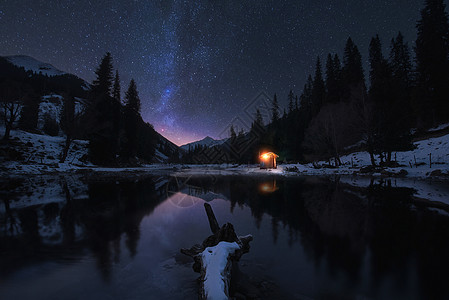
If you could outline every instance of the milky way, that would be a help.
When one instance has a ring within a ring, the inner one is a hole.
[[[0,55],[29,55],[90,81],[94,78],[94,71],[105,52],[110,51],[122,80],[122,90],[125,90],[131,78],[135,78],[141,97],[143,118],[154,125],[155,129],[178,145],[207,136],[223,138],[231,122],[238,120],[244,129],[250,122],[251,114],[244,114],[262,91],[271,97],[276,92],[281,105],[285,106],[290,88],[299,95],[309,73],[313,72],[317,55],[324,60],[329,52],[341,54],[347,37],[351,36],[359,47],[366,62],[369,39],[378,32],[383,42],[386,55],[390,40],[400,30],[412,47],[416,34],[415,25],[424,1],[420,0],[376,1],[369,0],[333,1],[241,1],[162,1],[31,1],[0,1]]]

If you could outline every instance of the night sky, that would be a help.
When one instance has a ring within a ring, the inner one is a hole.
[[[123,93],[132,77],[136,80],[142,103],[142,117],[153,124],[156,130],[178,145],[208,136],[215,138],[224,138],[231,122],[237,122],[236,126],[246,128],[252,122],[248,114],[261,91],[271,96],[276,92],[281,106],[286,106],[289,89],[300,95],[308,74],[313,72],[317,55],[325,61],[328,52],[342,54],[346,40],[350,35],[359,47],[366,67],[369,39],[379,32],[386,55],[390,39],[400,30],[411,47],[416,37],[415,25],[425,0],[376,1],[372,0],[328,1],[245,1],[241,0],[177,1],[131,1],[81,1],[0,0],[0,55],[28,55],[89,81],[94,80],[94,72],[104,54],[110,50],[114,59],[114,65],[120,72]]]

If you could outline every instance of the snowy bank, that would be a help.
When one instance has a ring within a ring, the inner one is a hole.
[[[392,167],[377,169],[370,171],[364,171],[363,168],[369,167],[371,163],[368,152],[356,152],[340,157],[343,165],[339,167],[329,167],[327,162],[322,161],[314,164],[278,164],[277,169],[261,169],[256,165],[230,165],[226,164],[218,165],[189,165],[179,170],[178,175],[186,174],[191,175],[275,175],[287,176],[308,175],[358,175],[380,177],[409,177],[413,178],[444,177],[449,178],[449,134],[439,137],[431,138],[414,143],[416,148],[410,151],[398,152],[393,153],[392,158],[398,163],[399,167]]]
[[[62,151],[64,143],[64,137],[53,137],[46,135],[34,134],[19,130],[13,130],[11,134],[13,139],[0,150],[7,153],[11,147],[22,158],[18,159],[8,159],[8,155],[4,155],[5,159],[0,162],[0,172],[10,174],[41,174],[79,171],[106,172],[142,172],[150,174],[169,173],[176,176],[202,176],[206,175],[215,176],[241,175],[264,176],[334,175],[356,175],[376,177],[395,177],[426,178],[430,177],[449,178],[449,134],[420,141],[415,143],[416,148],[411,151],[393,153],[392,158],[398,163],[398,167],[369,170],[370,158],[368,152],[357,152],[341,157],[343,165],[337,168],[329,167],[327,162],[321,162],[305,164],[278,164],[278,169],[260,169],[257,165],[215,164],[205,165],[161,164],[153,164],[130,168],[109,168],[96,166],[87,161],[88,141],[76,140],[72,143],[65,163],[59,163],[59,157]],[[163,154],[156,151],[161,160]]]

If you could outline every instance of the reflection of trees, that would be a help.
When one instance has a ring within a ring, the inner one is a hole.
[[[138,243],[140,236],[140,224],[143,218],[154,210],[157,205],[164,200],[155,196],[155,192],[154,185],[151,179],[139,181],[127,180],[118,183],[114,182],[97,182],[89,184],[89,203],[85,203],[81,209],[88,208],[83,213],[79,213],[81,224],[85,228],[86,236],[89,246],[92,251],[97,258],[98,267],[105,279],[109,278],[112,267],[112,263],[119,261],[120,253],[120,243],[123,233],[125,236],[125,243],[131,257],[136,256]]]
[[[329,274],[336,277],[345,274],[356,285],[364,262],[368,257],[372,291],[382,288],[385,278],[393,278],[397,286],[409,282],[411,268],[417,268],[417,281],[422,294],[416,297],[433,298],[448,298],[449,264],[449,218],[421,206],[416,206],[410,189],[392,187],[388,183],[372,184],[367,188],[357,188],[340,183],[336,180],[320,179],[314,177],[276,179],[276,187],[280,188],[270,193],[262,193],[258,190],[261,183],[272,182],[274,178],[234,177],[200,177],[189,179],[188,185],[202,188],[205,195],[208,191],[222,195],[230,200],[231,209],[237,206],[249,206],[256,224],[260,225],[263,216],[271,218],[273,242],[277,241],[279,230],[285,228],[288,232],[290,246],[300,240],[307,257],[318,265],[327,266]],[[105,279],[109,278],[114,262],[118,262],[122,254],[136,255],[140,236],[140,224],[143,217],[151,213],[158,204],[165,200],[167,190],[177,190],[172,181],[165,179],[159,181],[149,178],[140,180],[111,179],[87,183],[88,198],[74,200],[72,189],[66,180],[61,180],[61,189],[66,201],[17,209],[11,209],[9,200],[0,194],[6,212],[0,218],[0,277],[24,265],[47,259],[77,259],[83,255],[85,248],[90,249],[96,258],[98,267]],[[51,228],[60,225],[59,231],[54,229],[52,235],[46,235],[42,227]],[[157,184],[157,190],[154,184],[165,180],[166,184]],[[121,240],[125,246],[125,250],[121,249]],[[201,190],[195,189],[196,194],[201,194]]]
[[[114,179],[87,183],[88,197],[83,199],[73,199],[71,191],[66,181],[62,177],[61,182],[62,193],[65,197],[65,201],[47,204],[37,205],[21,209],[10,209],[8,201],[4,200],[5,206],[5,216],[0,215],[0,252],[4,255],[0,256],[0,276],[8,273],[23,265],[48,259],[77,259],[82,256],[86,248],[90,249],[97,260],[98,268],[106,280],[110,277],[113,262],[119,262],[121,250],[119,245],[124,234],[125,244],[128,249],[130,256],[136,255],[138,243],[140,236],[140,224],[142,219],[153,211],[153,209],[166,198],[157,195],[152,179],[148,178],[135,182],[133,178],[127,179]],[[18,229],[13,232],[9,230],[13,224],[17,224]]]
[[[449,264],[447,257],[449,250],[449,218],[435,211],[430,211],[424,207],[415,207],[412,203],[411,190],[403,188],[394,188],[386,184],[370,185],[365,191],[366,198],[372,203],[371,210],[373,232],[370,237],[369,246],[372,252],[372,265],[374,277],[379,281],[386,274],[392,274],[400,282],[407,278],[409,271],[407,264],[411,261],[416,261],[418,281],[421,285],[423,296],[438,299],[447,298],[449,294],[447,288]]]
[[[290,244],[294,243],[299,236],[306,253],[317,265],[326,265],[331,276],[338,277],[342,272],[348,276],[353,284],[357,284],[364,260],[368,254],[372,281],[372,290],[378,290],[386,278],[395,280],[396,286],[400,287],[410,280],[409,274],[412,267],[417,269],[422,296],[440,298],[449,296],[446,288],[449,277],[449,260],[446,255],[449,251],[449,218],[437,212],[430,211],[424,207],[414,207],[412,197],[412,190],[405,188],[393,188],[386,181],[376,185],[372,183],[368,188],[357,188],[342,184],[338,180],[319,179],[312,177],[305,179],[278,179],[277,184],[281,189],[270,194],[259,193],[259,186],[267,180],[258,178],[227,177],[215,179],[212,190],[227,196],[230,200],[232,209],[237,205],[246,205],[250,208],[255,220],[259,225],[264,214],[271,217],[273,239],[276,243],[280,224],[289,230]]]

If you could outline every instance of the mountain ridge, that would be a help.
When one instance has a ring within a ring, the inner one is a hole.
[[[31,71],[37,74],[41,73],[48,76],[57,76],[64,75],[69,73],[62,71],[58,69],[51,64],[46,62],[39,61],[33,57],[26,55],[11,55],[9,56],[2,56],[7,60],[13,64],[18,67],[23,67],[27,71]]]
[[[211,147],[220,145],[226,142],[227,139],[216,140],[209,136],[206,136],[206,137],[200,140],[188,143],[180,146],[180,148],[186,151],[188,151],[190,146],[191,149],[199,145],[202,146]]]

